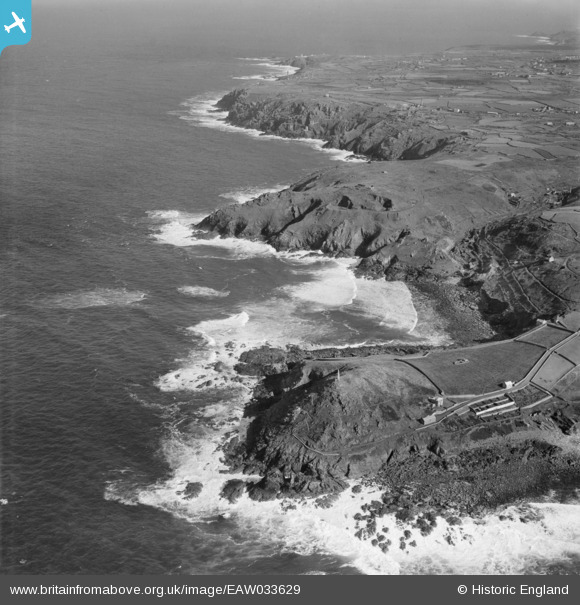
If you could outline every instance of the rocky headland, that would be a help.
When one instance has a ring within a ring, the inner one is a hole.
[[[415,293],[426,298],[456,343],[450,348],[428,351],[424,345],[316,351],[264,348],[242,354],[237,370],[262,377],[246,410],[247,428],[223,448],[230,467],[264,477],[259,483],[225,485],[224,497],[235,500],[246,488],[253,499],[333,494],[354,481],[377,481],[385,487],[384,498],[360,514],[361,532],[375,535],[377,517],[392,512],[414,519],[420,530],[427,532],[434,506],[461,514],[544,491],[562,480],[579,481],[580,357],[580,232],[579,141],[575,104],[569,101],[579,64],[568,46],[452,49],[437,55],[384,60],[375,58],[300,58],[292,61],[302,69],[294,76],[227,94],[218,104],[230,123],[285,137],[323,139],[329,146],[347,150],[369,161],[348,163],[310,175],[281,192],[265,194],[248,203],[220,208],[196,227],[217,234],[265,241],[280,250],[316,250],[332,256],[360,258],[356,271],[372,279],[404,280]]]

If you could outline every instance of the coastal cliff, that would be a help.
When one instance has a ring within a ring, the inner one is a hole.
[[[546,483],[558,476],[560,468],[580,476],[580,461],[558,443],[557,435],[578,434],[580,411],[577,404],[580,391],[580,371],[573,374],[559,393],[563,395],[534,416],[527,413],[483,421],[474,419],[472,415],[454,415],[426,431],[421,420],[432,411],[432,400],[440,393],[432,382],[408,361],[414,358],[384,353],[363,357],[328,359],[297,359],[295,354],[264,348],[244,354],[239,371],[246,372],[245,367],[268,367],[268,360],[275,357],[279,370],[286,357],[286,371],[270,373],[256,389],[245,415],[252,419],[244,440],[233,439],[225,449],[226,460],[235,469],[265,477],[259,482],[246,485],[251,497],[259,500],[294,495],[319,495],[344,490],[347,481],[380,476],[385,480],[425,485],[431,468],[455,468],[448,477],[449,486],[463,474],[474,472],[485,475],[476,452],[488,449],[488,454],[506,442],[514,444],[513,450],[503,451],[500,465],[511,466],[510,475],[503,478],[487,476],[484,490],[471,489],[471,505],[481,504],[482,493],[489,492],[492,481],[493,499],[489,494],[483,499],[502,501],[514,496],[512,490],[536,488],[528,458],[539,449],[541,462],[536,470]],[[529,486],[521,478],[514,483],[513,472],[529,473]],[[489,356],[503,355],[504,345],[499,342]],[[454,357],[470,356],[470,350],[460,350]],[[546,452],[541,444],[547,440],[551,445]],[[523,462],[522,452],[531,447]]]
[[[283,191],[263,195],[243,205],[223,206],[195,227],[217,235],[265,241],[279,250],[317,250],[331,256],[359,258],[357,273],[373,279],[401,280],[430,300],[459,349],[421,351],[374,350],[307,352],[264,349],[244,353],[237,371],[262,377],[246,410],[247,428],[224,447],[225,459],[232,468],[264,476],[260,482],[225,487],[224,497],[238,497],[246,488],[253,499],[334,493],[354,480],[377,480],[398,490],[411,489],[419,500],[436,491],[442,506],[460,503],[464,507],[490,506],[543,489],[562,476],[580,477],[578,454],[570,451],[566,437],[577,434],[580,417],[580,369],[574,353],[562,356],[556,352],[580,330],[580,212],[575,123],[559,115],[558,130],[546,128],[544,109],[531,111],[523,89],[495,87],[493,67],[499,60],[495,51],[459,49],[460,54],[385,62],[368,58],[302,60],[298,75],[249,90],[236,90],[222,98],[216,108],[228,112],[228,123],[288,138],[316,138],[370,160],[366,163],[347,163],[306,177]],[[516,77],[528,81],[537,69],[534,57],[513,57],[505,50]],[[552,94],[569,94],[569,80],[550,80]],[[401,504],[387,495],[370,519]],[[542,332],[526,332],[540,321],[554,321]],[[507,374],[513,377],[516,386],[500,388]],[[479,349],[482,339],[498,348]],[[505,101],[500,111],[490,104]]]
[[[453,284],[473,293],[479,310],[496,330],[510,334],[529,326],[539,317],[550,317],[580,308],[580,289],[577,271],[580,249],[576,239],[578,192],[575,162],[562,162],[560,168],[560,194],[545,198],[546,187],[553,179],[553,167],[545,162],[518,162],[485,168],[460,168],[442,161],[426,160],[412,163],[379,163],[346,165],[312,175],[280,192],[265,194],[247,204],[226,206],[205,218],[197,227],[220,235],[263,240],[280,250],[317,250],[333,256],[360,257],[359,272],[370,276],[405,281],[418,287]],[[558,208],[550,211],[554,197],[558,197]],[[510,203],[517,194],[518,206]],[[520,196],[523,189],[534,193]]]
[[[327,147],[346,150],[373,160],[412,160],[423,159],[442,152],[458,151],[468,146],[468,137],[459,131],[443,133],[432,125],[419,118],[414,120],[413,115],[383,106],[369,106],[355,103],[333,101],[327,98],[306,100],[299,98],[289,98],[285,95],[263,97],[251,93],[246,89],[238,89],[223,97],[216,106],[220,109],[228,111],[228,120],[231,124],[287,138],[311,138],[325,140]]]

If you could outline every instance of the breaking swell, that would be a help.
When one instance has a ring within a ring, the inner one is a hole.
[[[564,566],[571,561],[580,560],[580,500],[577,494],[560,504],[545,502],[510,506],[480,519],[464,519],[461,526],[451,526],[443,519],[438,519],[436,528],[429,536],[413,535],[414,546],[400,550],[398,541],[408,528],[391,513],[381,517],[376,534],[357,535],[358,525],[355,517],[363,505],[381,498],[382,488],[368,484],[354,491],[350,487],[329,504],[322,499],[306,498],[298,500],[281,499],[268,502],[254,502],[245,493],[234,503],[221,497],[221,490],[228,480],[258,481],[261,477],[232,472],[221,460],[222,447],[230,438],[244,435],[244,407],[256,382],[256,378],[239,376],[233,367],[242,351],[265,342],[280,346],[290,341],[303,345],[322,335],[320,326],[282,313],[284,298],[253,305],[228,317],[200,322],[190,328],[191,337],[197,344],[189,357],[179,362],[180,367],[159,377],[156,384],[159,390],[177,395],[181,400],[191,397],[192,407],[190,413],[170,416],[161,441],[160,452],[171,469],[170,477],[151,485],[127,485],[124,478],[108,484],[105,497],[129,504],[152,506],[177,516],[212,534],[213,525],[226,524],[237,537],[233,542],[226,540],[220,546],[222,556],[239,560],[243,553],[257,555],[293,553],[305,557],[333,556],[346,570],[353,569],[365,574],[509,574],[542,573],[556,561]],[[378,533],[388,536],[394,544],[387,553],[375,547]],[[201,486],[199,495],[189,499],[187,489],[192,482]]]
[[[363,505],[381,499],[382,488],[368,484],[353,491],[354,482],[329,505],[324,499],[306,498],[298,500],[281,499],[268,502],[253,502],[246,493],[233,503],[221,497],[221,489],[228,480],[258,481],[261,477],[233,473],[223,462],[220,451],[229,439],[244,434],[244,408],[257,379],[237,375],[233,367],[243,349],[264,342],[259,336],[268,332],[268,323],[275,320],[279,306],[256,308],[252,312],[267,312],[255,323],[247,310],[222,319],[201,322],[190,329],[193,338],[203,343],[178,369],[159,377],[156,387],[183,400],[191,397],[191,409],[185,416],[182,408],[168,419],[160,445],[160,452],[171,469],[170,476],[154,484],[129,485],[124,477],[107,485],[105,497],[128,504],[152,506],[186,520],[216,541],[215,527],[226,526],[235,539],[226,539],[219,545],[220,557],[239,561],[244,555],[251,558],[289,554],[310,557],[310,563],[328,555],[337,561],[338,567],[333,573],[358,572],[371,575],[416,574],[548,574],[550,569],[566,569],[580,561],[580,496],[576,493],[563,503],[543,502],[513,505],[478,519],[464,518],[461,526],[450,525],[440,517],[433,532],[426,537],[413,530],[413,547],[399,548],[399,541],[410,528],[392,514],[383,516],[375,533],[361,534],[355,517]],[[299,342],[314,326],[293,324],[275,334],[269,332],[269,341],[278,345],[285,330]],[[389,552],[383,552],[375,546],[380,533],[392,542]],[[193,483],[202,486],[199,495],[189,499],[187,489]]]
[[[196,126],[216,129],[224,132],[239,133],[263,141],[277,141],[302,144],[330,155],[333,160],[367,163],[368,159],[357,156],[349,151],[328,147],[324,140],[312,138],[287,138],[271,134],[266,134],[259,130],[255,129],[236,126],[227,122],[228,112],[219,109],[216,105],[228,91],[224,91],[220,93],[209,93],[193,97],[181,103],[182,111],[174,112],[181,119],[191,123]]]
[[[416,314],[409,292],[403,284],[383,282],[375,284],[355,277],[352,271],[353,259],[331,259],[318,254],[278,252],[264,244],[229,238],[207,239],[207,234],[196,232],[192,226],[200,220],[198,216],[171,210],[150,212],[151,237],[159,244],[190,248],[196,252],[232,261],[254,259],[273,263],[292,274],[294,284],[273,288],[268,296],[232,306],[232,312],[198,322],[187,329],[193,345],[187,358],[176,360],[176,368],[160,376],[155,383],[158,389],[190,404],[186,414],[187,403],[169,414],[160,448],[161,454],[171,468],[171,476],[153,485],[130,484],[125,476],[107,483],[105,497],[129,504],[154,506],[202,526],[222,518],[233,524],[255,550],[333,556],[346,565],[368,574],[392,574],[398,572],[399,564],[390,557],[378,556],[370,541],[357,540],[354,516],[364,502],[375,497],[373,488],[366,488],[359,494],[344,492],[330,508],[321,508],[315,500],[254,502],[245,494],[234,504],[219,496],[224,484],[229,479],[256,480],[260,479],[230,472],[220,459],[220,451],[226,441],[244,431],[244,408],[257,379],[239,375],[234,368],[243,351],[265,344],[282,348],[292,344],[307,347],[363,344],[368,341],[387,342],[397,335],[401,340],[416,326]],[[231,298],[232,294],[202,286],[180,287],[181,293],[193,296]],[[191,483],[202,484],[198,497],[188,498],[187,486]]]
[[[172,210],[150,212],[151,237],[158,244],[191,249],[198,258],[211,257],[234,262],[251,259],[274,263],[294,276],[291,282],[246,303],[232,302],[228,312],[222,310],[188,328],[192,348],[187,358],[176,360],[175,368],[156,378],[157,390],[172,395],[180,404],[169,407],[159,449],[171,472],[153,484],[131,482],[125,476],[107,482],[104,497],[131,505],[153,506],[188,521],[216,545],[219,561],[249,560],[288,552],[311,558],[308,573],[324,573],[312,561],[325,555],[338,562],[331,573],[359,572],[365,574],[501,573],[506,574],[545,573],[548,565],[580,560],[580,500],[575,493],[564,503],[545,502],[511,506],[480,519],[464,519],[462,525],[450,526],[441,518],[430,535],[415,535],[412,546],[399,547],[398,539],[408,528],[391,513],[381,518],[376,533],[360,533],[355,517],[363,505],[381,498],[382,488],[369,484],[346,490],[331,500],[309,498],[255,502],[245,493],[234,503],[220,496],[227,480],[258,481],[260,477],[233,473],[224,463],[220,454],[225,443],[236,436],[243,440],[246,423],[244,408],[258,379],[237,374],[235,367],[243,351],[265,344],[280,347],[352,346],[397,340],[445,344],[447,335],[439,333],[420,334],[411,294],[404,283],[373,282],[354,277],[351,260],[337,260],[310,253],[282,253],[263,243],[229,238],[211,238],[193,228],[203,217]],[[188,100],[183,118],[199,125],[263,136],[225,123],[225,114],[215,110],[216,98],[207,97]],[[200,298],[221,298],[225,305],[236,296],[232,286],[227,290],[196,284],[179,287],[180,294]],[[224,194],[243,203],[256,189]],[[379,531],[393,543],[385,552],[377,547]],[[225,525],[225,533],[214,530]]]
[[[355,279],[350,260],[337,260],[310,254],[283,254],[268,247],[240,250],[235,242],[225,238],[203,242],[207,249],[229,250],[233,257],[247,259],[252,254],[285,265],[302,278],[296,283],[274,289],[269,297],[243,304],[231,313],[201,321],[188,329],[193,347],[188,357],[176,361],[177,367],[156,379],[157,389],[191,403],[186,415],[183,407],[167,421],[159,450],[171,469],[170,477],[151,485],[128,485],[125,478],[108,483],[105,496],[128,504],[153,506],[187,520],[204,531],[223,523],[237,536],[234,542],[226,540],[220,546],[223,557],[239,560],[242,552],[266,555],[293,553],[313,560],[329,555],[347,570],[368,574],[482,573],[507,574],[544,573],[555,565],[565,568],[580,559],[580,500],[575,494],[564,503],[542,502],[510,506],[480,519],[464,519],[461,526],[451,526],[439,518],[435,530],[427,537],[413,530],[413,545],[400,550],[398,541],[409,528],[390,513],[381,518],[376,533],[361,535],[355,517],[363,505],[381,498],[382,489],[368,484],[359,491],[346,490],[330,505],[318,499],[254,501],[245,494],[233,504],[219,495],[227,480],[257,481],[261,478],[234,473],[221,461],[221,449],[232,436],[243,438],[245,426],[244,409],[257,379],[237,374],[235,366],[243,351],[267,343],[281,348],[291,343],[305,347],[363,344],[370,332],[353,328],[337,331],[333,313],[342,313],[341,318],[363,317],[378,329],[390,330],[396,322],[400,330],[411,333],[418,320],[406,285]],[[167,233],[193,218],[173,211],[154,214],[151,219],[160,231],[151,235],[161,243],[197,247],[196,234],[190,231],[187,238],[175,238]],[[394,543],[386,553],[375,547],[380,532]],[[202,485],[198,496],[189,499],[186,487],[192,483]],[[201,288],[191,292],[197,295],[218,295]]]

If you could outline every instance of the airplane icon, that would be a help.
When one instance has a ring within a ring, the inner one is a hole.
[[[14,12],[12,12],[12,15],[15,20],[14,23],[9,26],[5,25],[4,26],[5,30],[9,34],[11,29],[17,26],[20,28],[23,33],[26,33],[26,31],[23,24],[25,21],[24,17],[23,19],[19,18],[17,14]]]

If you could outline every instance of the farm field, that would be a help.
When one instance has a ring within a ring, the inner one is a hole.
[[[558,349],[558,353],[578,365],[580,365],[580,338],[576,338],[562,346],[562,347]]]
[[[465,394],[479,394],[501,389],[501,383],[507,380],[516,382],[522,379],[545,352],[541,347],[523,342],[508,341],[485,347],[446,351],[420,358],[405,359],[405,363],[413,366],[424,374],[445,393],[450,395]]]
[[[548,349],[560,342],[570,335],[570,332],[565,330],[550,326],[545,326],[540,329],[527,334],[524,334],[517,339],[519,341],[542,346]]]
[[[573,370],[576,365],[557,354],[552,354],[533,378],[532,380],[534,384],[547,390],[551,390],[554,385],[566,374]]]

